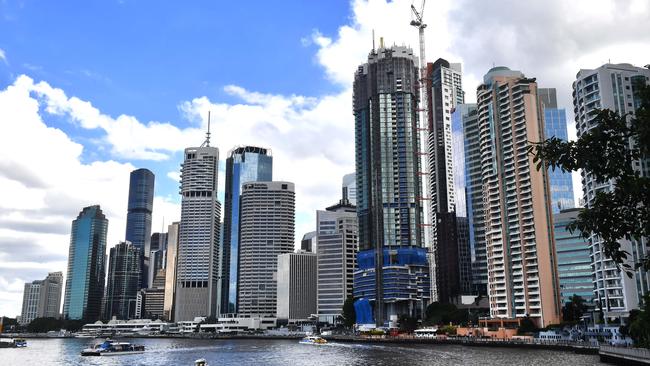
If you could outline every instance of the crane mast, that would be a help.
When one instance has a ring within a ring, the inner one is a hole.
[[[420,88],[419,92],[420,102],[419,110],[420,114],[420,151],[419,155],[423,157],[420,162],[421,168],[421,174],[424,178],[421,196],[422,203],[425,207],[424,212],[424,221],[423,226],[425,246],[428,250],[430,271],[431,287],[431,301],[437,301],[436,272],[435,254],[436,248],[435,241],[435,212],[432,211],[431,199],[429,195],[430,181],[431,177],[429,173],[430,161],[432,157],[429,153],[428,148],[430,136],[428,102],[427,67],[425,48],[425,38],[424,29],[428,26],[423,21],[423,14],[426,0],[422,0],[421,6],[419,10],[411,3],[411,9],[413,17],[410,24],[418,29],[419,43]]]

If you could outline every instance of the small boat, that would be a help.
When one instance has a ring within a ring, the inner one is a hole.
[[[0,340],[0,348],[22,348],[27,347],[27,343],[25,339],[19,338],[11,338],[13,339],[4,340]]]
[[[195,366],[208,366],[207,361],[203,358],[199,359],[198,358],[195,362]]]
[[[144,353],[145,349],[143,345],[133,345],[127,342],[118,342],[110,340],[106,340],[105,342],[96,345],[92,348],[85,349],[81,352],[81,356],[111,356]]]
[[[299,343],[303,344],[307,344],[320,345],[327,344],[327,340],[319,336],[308,336],[301,339]]]

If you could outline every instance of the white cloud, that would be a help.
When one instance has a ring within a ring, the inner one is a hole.
[[[0,60],[2,60],[6,65],[8,62],[6,56],[6,54],[4,50],[0,48]]]

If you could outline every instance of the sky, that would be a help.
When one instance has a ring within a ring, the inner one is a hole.
[[[342,176],[354,171],[354,136],[351,89],[354,72],[366,59],[372,44],[372,31],[386,43],[417,47],[417,30],[409,25],[411,1],[362,0],[217,2],[213,1],[175,2],[121,0],[98,2],[71,1],[41,2],[0,0],[0,315],[14,316],[20,313],[24,283],[43,278],[51,271],[66,271],[71,222],[85,205],[100,204],[109,220],[108,247],[124,239],[129,172],[143,166],[156,174],[152,232],[164,230],[165,225],[180,219],[179,172],[183,148],[202,144],[210,110],[213,146],[220,148],[219,192],[223,196],[225,158],[229,150],[239,145],[257,145],[272,148],[274,159],[274,179],[296,183],[296,240],[315,228],[315,212],[338,201]],[[540,87],[556,87],[560,106],[567,109],[569,136],[575,136],[571,103],[571,84],[580,68],[593,69],[609,61],[640,66],[650,63],[650,3],[646,0],[493,0],[430,0],[425,8],[427,60],[431,62],[440,57],[462,64],[466,102],[475,102],[476,88],[490,67],[504,65],[536,78]],[[579,192],[579,179],[573,182]]]

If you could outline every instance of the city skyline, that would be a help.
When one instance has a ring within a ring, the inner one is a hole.
[[[388,44],[405,42],[415,47],[417,33],[408,26],[407,2],[389,3],[355,1],[351,10],[347,2],[336,6],[335,15],[324,24],[316,22],[291,30],[292,44],[281,47],[300,50],[300,62],[310,64],[295,78],[313,75],[319,86],[292,88],[297,82],[281,84],[268,79],[258,85],[249,79],[210,80],[211,88],[183,85],[184,94],[173,94],[172,107],[162,108],[152,101],[137,107],[110,93],[104,98],[100,88],[92,88],[89,79],[97,83],[106,82],[101,73],[92,69],[93,59],[84,60],[90,69],[74,64],[77,76],[66,78],[65,67],[46,63],[47,53],[27,54],[21,46],[8,40],[0,42],[0,120],[2,131],[0,154],[0,178],[5,190],[0,198],[0,235],[2,263],[0,274],[0,314],[14,315],[20,312],[22,286],[53,271],[64,271],[69,240],[69,224],[81,207],[100,203],[110,221],[107,245],[112,246],[123,239],[129,171],[141,167],[152,169],[158,177],[152,231],[159,231],[163,220],[168,224],[181,218],[176,176],[169,178],[178,166],[182,149],[199,143],[205,127],[196,123],[212,109],[216,146],[225,152],[237,144],[258,144],[272,148],[278,162],[275,178],[296,182],[296,239],[314,227],[316,209],[338,200],[340,176],[353,170],[353,125],[349,106],[352,71],[365,58],[371,43],[370,30],[376,28]],[[529,45],[514,41],[513,48],[479,61],[476,51],[460,45],[465,36],[452,33],[445,40],[441,19],[455,17],[460,24],[487,10],[481,6],[461,14],[443,3],[436,11],[428,10],[428,62],[440,57],[462,63],[468,100],[473,100],[475,87],[480,76],[488,70],[491,63],[510,66],[536,76],[543,86],[557,88],[560,107],[570,110],[570,86],[580,68],[597,68],[611,57],[613,62],[629,62],[642,67],[648,55],[637,49],[634,42],[647,39],[647,26],[635,23],[636,17],[647,19],[648,7],[635,10],[638,15],[629,16],[630,9],[621,5],[620,13],[631,17],[628,27],[613,33],[622,34],[631,29],[642,30],[627,45],[617,45],[615,39],[605,39],[600,47],[588,42],[578,54],[567,51],[550,52],[550,61],[564,56],[569,60],[551,72],[549,68],[508,52],[520,46],[520,52],[530,51]],[[113,81],[115,88],[135,92],[136,85],[120,83],[119,72],[104,67],[104,77]],[[52,151],[40,146],[20,156],[13,155],[29,139],[40,141]],[[0,20],[0,30],[7,33],[20,34],[8,19]],[[28,9],[23,12],[2,5],[5,14],[29,17]],[[237,135],[230,132],[231,126],[242,121],[251,121]],[[509,35],[507,25],[524,23],[519,17],[497,29]],[[21,203],[12,198],[26,193],[34,198]],[[23,245],[28,245],[32,253],[13,255]],[[567,113],[569,128],[575,130],[572,115]],[[592,21],[576,18],[578,24],[589,25]],[[540,53],[554,49],[545,42]],[[11,127],[4,124],[15,120],[24,121]],[[302,118],[314,123],[309,127],[300,123]],[[138,121],[176,121],[169,124]],[[130,128],[135,132],[132,138],[124,134]],[[344,26],[348,33],[337,34],[338,29]],[[604,30],[615,27],[604,21]],[[558,41],[558,35],[546,35],[552,40]],[[540,27],[548,25],[541,22],[529,25]],[[201,72],[213,72],[205,65]],[[42,110],[35,108],[36,101],[42,105]],[[270,135],[270,142],[260,142]],[[316,172],[310,165],[320,166]],[[219,196],[225,191],[219,186]],[[196,46],[195,53],[204,48]],[[484,27],[496,26],[489,22]]]

